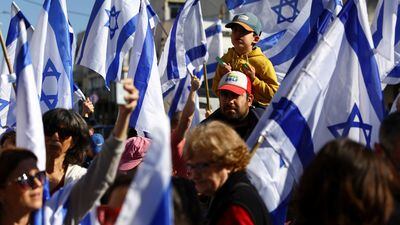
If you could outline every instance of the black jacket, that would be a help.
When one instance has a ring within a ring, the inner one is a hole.
[[[240,172],[231,173],[225,183],[215,194],[208,211],[207,218],[209,225],[213,225],[217,223],[225,211],[229,206],[233,205],[238,205],[244,208],[250,214],[251,218],[255,225],[268,225],[272,224],[269,218],[269,213],[263,201],[254,186],[250,182],[245,171],[238,171]]]
[[[225,123],[233,128],[239,135],[242,139],[246,141],[255,127],[259,120],[265,110],[264,108],[260,108],[251,106],[248,115],[241,121],[228,120],[220,111],[220,109],[219,109],[214,112],[207,118],[201,122],[202,124],[217,120]]]

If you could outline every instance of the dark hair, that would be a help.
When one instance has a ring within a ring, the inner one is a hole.
[[[55,129],[53,128],[61,129],[65,129],[72,135],[73,143],[72,147],[67,151],[64,161],[64,166],[68,166],[70,164],[80,164],[83,162],[86,150],[90,147],[90,137],[88,127],[86,123],[82,117],[78,114],[71,110],[61,108],[57,108],[47,111],[43,116],[43,122],[44,126],[45,134],[47,129]]]
[[[107,204],[110,200],[111,195],[114,190],[120,187],[129,187],[133,179],[133,176],[129,175],[122,174],[118,174],[114,182],[108,189],[101,199],[101,204]]]
[[[12,172],[16,169],[20,162],[27,159],[33,159],[37,160],[37,158],[34,153],[28,150],[21,148],[6,148],[0,155],[0,187],[4,186],[6,184],[7,180]]]
[[[304,172],[297,190],[295,197],[297,213],[297,224],[301,225],[310,224],[333,225],[346,225],[350,224],[369,225],[385,224],[388,220],[394,208],[394,201],[391,189],[394,182],[394,177],[391,171],[381,159],[362,145],[348,139],[337,139],[326,144]]]
[[[6,140],[11,138],[15,144],[16,140],[16,134],[15,130],[9,130],[5,132],[1,135],[0,140],[0,146],[4,146],[3,145],[6,141]]]
[[[388,157],[393,157],[393,155],[397,145],[400,147],[400,112],[396,112],[389,115],[385,118],[383,120],[380,127],[379,136],[379,140],[380,144],[383,148]]]

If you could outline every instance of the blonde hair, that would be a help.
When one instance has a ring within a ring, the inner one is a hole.
[[[216,163],[232,170],[233,171],[237,171],[245,169],[250,160],[250,153],[245,143],[237,133],[230,126],[218,121],[213,121],[211,122],[197,127],[190,132],[186,140],[184,156],[185,160],[190,160],[200,155],[206,155],[210,162]]]

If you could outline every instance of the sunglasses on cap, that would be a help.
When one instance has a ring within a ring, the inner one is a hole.
[[[102,205],[97,207],[97,218],[100,224],[103,225],[111,225],[115,223],[117,219],[120,212],[121,208],[113,208],[106,205]]]
[[[73,136],[73,132],[70,129],[58,127],[56,126],[45,126],[44,128],[44,132],[45,136],[52,136],[56,131],[58,134],[58,135],[61,139],[65,139],[71,136]]]
[[[44,184],[46,177],[46,173],[45,171],[42,171],[38,172],[34,175],[30,175],[26,173],[24,173],[20,176],[15,179],[14,182],[18,184],[21,188],[25,189],[29,189],[29,188],[33,189],[37,187],[37,182],[36,184],[35,179],[38,179],[42,185],[43,184]]]

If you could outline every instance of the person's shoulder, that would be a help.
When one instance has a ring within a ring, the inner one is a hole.
[[[87,172],[87,169],[78,165],[75,165],[69,164],[65,176],[65,184],[71,183],[73,181],[79,179],[84,176]]]
[[[222,114],[221,113],[219,108],[215,111],[209,116],[200,122],[200,124],[204,124],[208,123],[212,121],[218,120],[222,120],[223,118]]]

